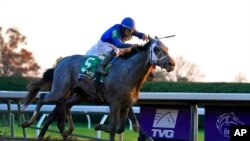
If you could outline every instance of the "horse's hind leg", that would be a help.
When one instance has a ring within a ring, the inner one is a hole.
[[[64,107],[64,101],[66,100],[62,99],[61,100],[57,102],[55,107],[52,112],[50,112],[48,117],[47,118],[43,127],[39,135],[40,140],[41,139],[45,137],[44,136],[49,126],[50,124],[51,126],[51,123],[57,119],[58,120],[57,125],[61,133],[61,135],[64,131],[64,121],[62,125],[61,123],[62,122],[60,121],[65,120]],[[58,116],[59,115],[61,116]]]
[[[42,95],[40,97],[35,110],[32,116],[29,120],[24,122],[22,125],[22,127],[27,127],[31,125],[36,120],[41,108],[43,105],[44,104],[50,102],[56,102],[60,99],[66,96],[69,90],[69,85],[62,82],[60,84],[54,83],[52,91],[48,94]],[[65,79],[64,81],[66,81]]]
[[[29,127],[33,122],[34,124],[35,119],[36,120],[39,113],[40,109],[41,108],[43,104],[42,100],[39,100],[37,104],[36,108],[32,116],[29,120],[23,122],[21,126],[24,127],[22,128]]]
[[[56,114],[58,114],[56,111],[56,107],[49,115],[47,118],[43,127],[41,130],[40,134],[39,132],[39,137],[37,138],[42,139],[43,139],[46,132],[49,126],[56,118]]]
[[[74,129],[74,124],[72,116],[70,110],[72,106],[83,101],[85,101],[90,97],[82,91],[77,91],[77,93],[75,93],[67,99],[65,103],[66,111],[66,115],[69,125],[69,129],[63,133],[64,136],[68,136],[71,135]]]
[[[68,139],[68,138],[69,137],[64,135],[65,129],[65,124],[66,116],[65,109],[66,111],[65,104],[65,99],[61,100],[57,105],[58,109],[57,110],[57,114],[59,115],[58,117],[57,126],[60,131],[60,132],[63,137],[65,141]]]
[[[65,112],[68,122],[68,125],[69,127],[67,128],[70,128],[62,133],[64,138],[66,138],[71,135],[74,129],[74,124],[72,116],[69,108],[65,109],[66,110],[66,114]]]
[[[100,130],[106,132],[106,133],[110,133],[110,131],[109,126],[101,124],[96,124],[95,128],[93,128],[97,131]]]

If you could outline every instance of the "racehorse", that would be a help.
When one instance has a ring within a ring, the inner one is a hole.
[[[125,124],[130,107],[135,103],[136,103],[139,97],[139,92],[148,75],[152,68],[156,65],[167,70],[169,72],[174,70],[175,63],[170,56],[168,52],[168,48],[158,39],[156,39],[149,37],[149,41],[143,46],[139,48],[133,50],[125,56],[118,57],[109,70],[108,74],[105,79],[103,88],[104,96],[106,100],[109,105],[110,111],[109,127],[104,126],[100,126],[99,130],[107,130],[109,133],[109,140],[114,141],[116,133],[122,133],[125,129]],[[82,81],[77,81],[77,76],[80,72],[80,64],[88,57],[81,55],[73,55],[65,58],[56,66],[53,79],[52,88],[49,94],[44,97],[41,97],[38,101],[37,106],[31,118],[23,123],[24,126],[30,126],[34,122],[38,115],[43,104],[50,102],[55,102],[59,100],[68,96],[73,89],[79,88],[88,95],[92,96],[96,94],[96,89],[92,82],[87,78]]]
[[[45,122],[43,128],[42,128],[38,137],[39,140],[43,140],[45,134],[49,126],[53,121],[57,120],[57,125],[65,141],[67,140],[69,135],[73,132],[74,127],[72,118],[70,113],[67,113],[68,117],[69,128],[66,132],[64,131],[65,127],[65,122],[66,118],[65,111],[74,105],[80,102],[89,102],[94,103],[88,95],[84,95],[80,89],[75,89],[70,96],[70,97],[66,99],[68,100],[62,99],[56,102],[56,106],[51,113],[50,113]],[[38,94],[38,93],[41,89],[45,90],[50,90],[52,82],[53,82],[54,68],[53,68],[46,70],[43,74],[43,78],[32,82],[28,84],[29,93],[28,95],[29,97],[33,97]],[[128,116],[131,121],[133,126],[133,130],[137,132],[138,132],[139,129],[139,138],[137,138],[141,141],[153,141],[153,139],[148,135],[145,132],[140,126],[134,113],[132,107],[131,109],[130,107]],[[153,81],[154,77],[155,77],[154,70],[149,74],[149,75],[147,79],[148,82]],[[25,99],[24,99],[26,104],[32,102],[30,101],[26,101],[31,98],[27,98]]]

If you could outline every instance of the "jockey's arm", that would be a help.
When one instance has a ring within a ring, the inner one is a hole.
[[[138,31],[135,30],[132,34],[134,36],[138,37],[139,39],[146,40],[147,42],[148,38],[147,35]]]
[[[127,48],[128,48],[136,46],[139,46],[136,44],[125,43],[121,42],[122,41],[118,38],[113,38],[112,40],[112,44],[116,46],[118,48],[124,48],[122,49]]]

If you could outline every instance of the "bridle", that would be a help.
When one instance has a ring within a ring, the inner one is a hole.
[[[168,57],[167,55],[163,55],[163,56],[159,58],[155,53],[154,50],[157,46],[157,44],[158,40],[156,39],[150,39],[152,40],[145,44],[149,44],[149,57],[148,57],[150,65],[156,66],[160,66],[162,68],[166,68],[166,63],[164,62],[168,61],[167,57]],[[141,52],[140,49],[136,48],[134,49],[138,52]]]
[[[150,41],[150,51],[149,49],[150,53],[150,57],[149,55],[150,63],[151,65],[155,65],[156,67],[156,65],[164,68],[165,67],[164,63],[167,57],[166,55],[165,55],[160,58],[157,58],[159,57],[155,54],[154,50],[157,46],[156,43],[157,45],[157,40],[155,40],[152,44]]]

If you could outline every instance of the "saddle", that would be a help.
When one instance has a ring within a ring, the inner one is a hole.
[[[106,102],[104,94],[105,93],[104,86],[103,81],[104,83],[105,76],[103,75],[101,75],[96,71],[99,65],[104,58],[103,56],[89,56],[84,60],[81,65],[80,72],[83,76],[84,77],[89,79],[93,81],[93,85],[95,85],[96,91],[97,93],[95,97],[93,98],[92,99],[93,102],[99,105],[107,104],[106,103]],[[111,67],[114,60],[113,60],[109,62],[104,69],[105,69],[106,73],[110,67]],[[96,81],[97,80],[99,81]]]
[[[98,80],[99,79],[103,84],[105,77],[104,75],[101,75],[96,71],[99,65],[104,58],[103,56],[89,56],[84,60],[86,61],[83,61],[81,65],[80,72],[83,76],[89,79],[96,80]],[[112,66],[113,60],[111,61],[106,65],[105,69],[106,73],[111,66]]]

